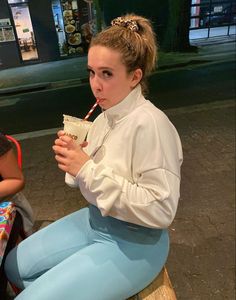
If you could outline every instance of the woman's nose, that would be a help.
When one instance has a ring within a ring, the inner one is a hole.
[[[97,78],[99,77],[95,75],[90,81],[91,88],[96,91],[101,91],[102,89],[102,84],[99,78]]]

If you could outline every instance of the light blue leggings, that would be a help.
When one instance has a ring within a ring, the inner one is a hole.
[[[123,300],[137,293],[150,283],[161,270],[166,261],[169,247],[169,242],[167,230],[151,229],[118,220],[111,217],[102,217],[98,209],[92,205],[88,208],[84,208],[57,221],[37,232],[22,242],[7,255],[5,266],[6,273],[10,281],[23,290],[15,299],[21,300]]]

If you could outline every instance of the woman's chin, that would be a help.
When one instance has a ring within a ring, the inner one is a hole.
[[[105,110],[108,109],[108,108],[105,102],[102,101],[97,104],[101,107],[101,109]]]

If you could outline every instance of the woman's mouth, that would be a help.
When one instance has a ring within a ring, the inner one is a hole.
[[[97,103],[100,103],[105,101],[105,98],[95,98],[97,99]]]

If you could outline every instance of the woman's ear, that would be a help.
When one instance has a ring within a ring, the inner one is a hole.
[[[131,87],[133,88],[141,81],[143,74],[142,70],[139,68],[135,70],[132,75]]]

